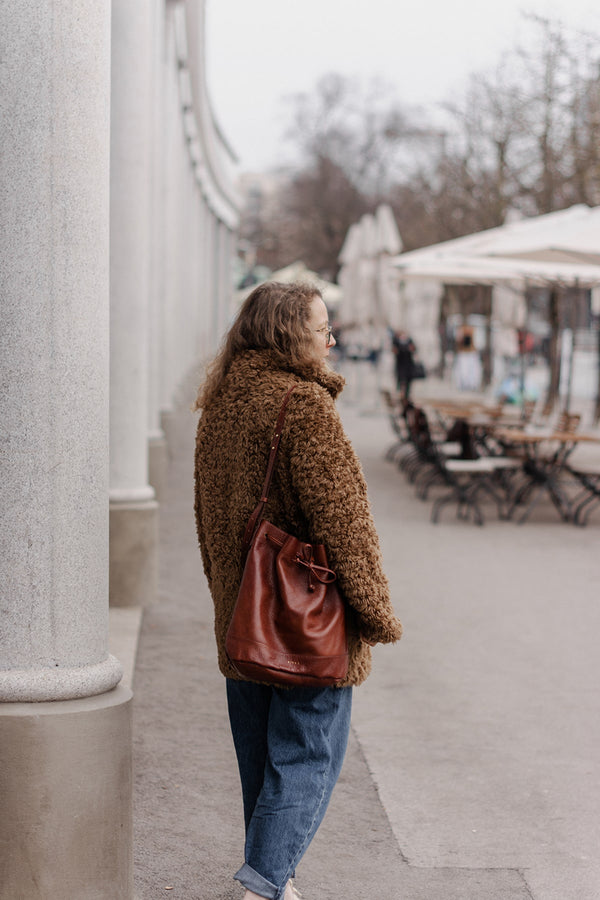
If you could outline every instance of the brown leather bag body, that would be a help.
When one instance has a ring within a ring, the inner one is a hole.
[[[325,546],[301,541],[263,519],[286,410],[294,385],[286,394],[279,415],[272,444],[267,473],[260,501],[250,517],[244,536],[242,551],[245,556],[244,572],[226,639],[226,649],[233,666],[244,678],[279,685],[329,686],[344,679],[348,670],[348,652],[345,606],[336,584],[336,574],[328,567]]]

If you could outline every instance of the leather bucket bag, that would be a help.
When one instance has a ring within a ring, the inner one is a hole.
[[[276,425],[261,499],[249,519],[243,539],[242,551],[245,561],[241,584],[226,639],[226,650],[235,669],[245,679],[278,685],[330,686],[345,679],[348,669],[348,651],[345,604],[337,588],[335,572],[329,568],[324,545],[307,543],[274,526],[263,518],[278,450],[287,405],[295,384],[285,395]]]

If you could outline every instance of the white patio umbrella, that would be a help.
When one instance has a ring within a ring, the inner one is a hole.
[[[527,258],[532,260],[595,264],[600,263],[600,207],[588,207],[584,205],[577,205],[567,209],[531,218],[520,219],[501,226],[422,248],[403,255],[405,259],[418,260],[463,257],[490,257]],[[398,263],[402,256],[394,258]]]
[[[359,324],[374,323],[382,327],[390,322],[390,313],[397,304],[397,278],[388,261],[402,249],[402,243],[391,208],[386,204],[381,204],[373,215],[365,213],[348,231],[338,259],[342,265],[338,279],[344,290],[344,301],[341,312],[345,321]]]
[[[343,301],[340,305],[339,312],[345,321],[350,322],[358,320],[360,304],[360,294],[358,270],[361,254],[361,226],[357,223],[350,226],[338,258],[341,268],[338,277],[338,282],[342,290]]]
[[[343,302],[340,307],[340,316],[345,324],[364,325],[374,317],[375,261],[377,230],[374,217],[367,214],[349,228],[338,259],[342,264],[338,279],[343,291]]]
[[[399,290],[399,274],[396,268],[391,265],[392,258],[402,250],[402,242],[391,207],[386,204],[380,204],[375,213],[375,219],[377,231],[377,268],[376,272],[377,306],[381,320],[389,326],[400,327]]]
[[[513,284],[516,290],[522,290],[525,284],[537,286],[557,285],[564,287],[592,287],[600,284],[600,264],[544,261],[533,260],[526,258],[509,258],[497,256],[474,256],[448,255],[426,258],[407,253],[395,258],[394,264],[400,272],[403,279],[431,279],[453,284]]]

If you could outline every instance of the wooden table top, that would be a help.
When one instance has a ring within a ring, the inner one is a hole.
[[[532,431],[528,431],[509,429],[498,429],[497,433],[498,435],[516,443],[531,444],[547,441],[553,441],[563,443],[577,443],[581,442],[600,443],[600,436],[595,434],[591,434],[576,432],[555,431],[550,429],[546,430]]]

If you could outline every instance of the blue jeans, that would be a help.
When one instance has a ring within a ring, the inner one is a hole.
[[[343,763],[350,727],[352,688],[321,688],[295,687],[287,689],[227,679],[227,694],[230,722],[241,777],[246,834],[245,863],[234,876],[244,887],[269,900],[281,900],[288,880],[294,876],[296,866],[307,849],[323,818]]]

